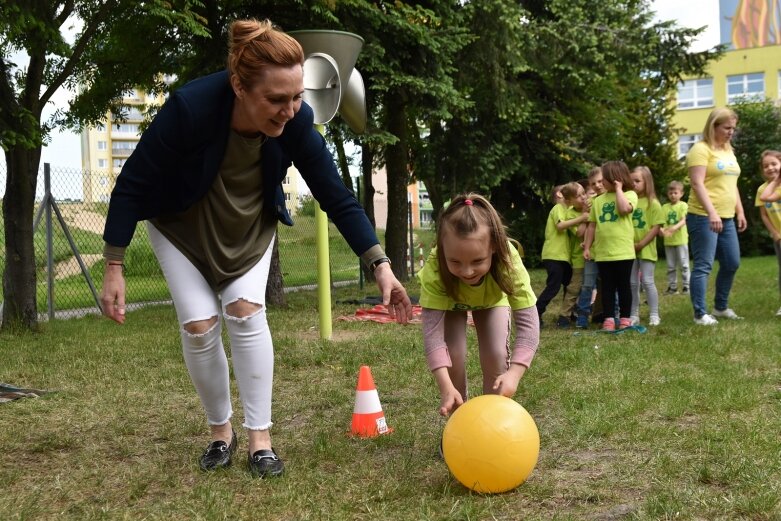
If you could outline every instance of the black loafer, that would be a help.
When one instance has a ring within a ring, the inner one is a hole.
[[[232,433],[232,437],[230,445],[223,441],[214,441],[210,443],[206,450],[200,458],[199,463],[201,469],[205,471],[212,471],[230,466],[232,461],[232,456],[235,452],[237,447],[237,436],[235,430]]]
[[[284,464],[273,449],[262,449],[257,451],[248,457],[248,464],[250,472],[254,477],[262,478],[271,477],[276,477],[282,475],[284,471]]]

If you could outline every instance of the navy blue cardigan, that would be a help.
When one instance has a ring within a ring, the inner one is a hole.
[[[103,238],[108,245],[123,247],[128,246],[139,221],[184,211],[205,196],[217,175],[226,149],[235,97],[226,70],[191,81],[171,95],[142,136],[137,147],[126,162],[112,192]],[[287,123],[280,137],[267,139],[262,148],[261,162],[265,207],[275,212],[278,220],[287,225],[294,224],[285,206],[282,182],[291,163],[295,165],[323,210],[335,224],[354,252],[359,255],[380,243],[363,209],[341,179],[323,138],[313,127],[313,112],[309,106],[302,102],[301,110]],[[270,199],[273,193],[273,208]]]

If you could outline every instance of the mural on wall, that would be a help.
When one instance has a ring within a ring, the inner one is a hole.
[[[720,28],[721,42],[729,44],[731,49],[738,49],[781,44],[781,0],[720,0]]]

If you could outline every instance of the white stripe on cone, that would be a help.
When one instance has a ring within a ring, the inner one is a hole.
[[[353,414],[374,414],[372,413],[382,412],[382,409],[377,390],[362,391],[356,391],[356,396]]]

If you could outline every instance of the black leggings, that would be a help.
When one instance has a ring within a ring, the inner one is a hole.
[[[543,315],[547,306],[550,302],[558,293],[561,287],[569,285],[572,275],[572,269],[571,264],[565,261],[549,260],[543,260],[542,262],[547,272],[546,286],[538,297],[536,305],[539,317]]]
[[[611,318],[615,312],[615,305],[616,291],[618,294],[619,318],[630,318],[632,297],[630,280],[634,259],[627,260],[597,262],[601,284],[601,297],[605,318]]]

